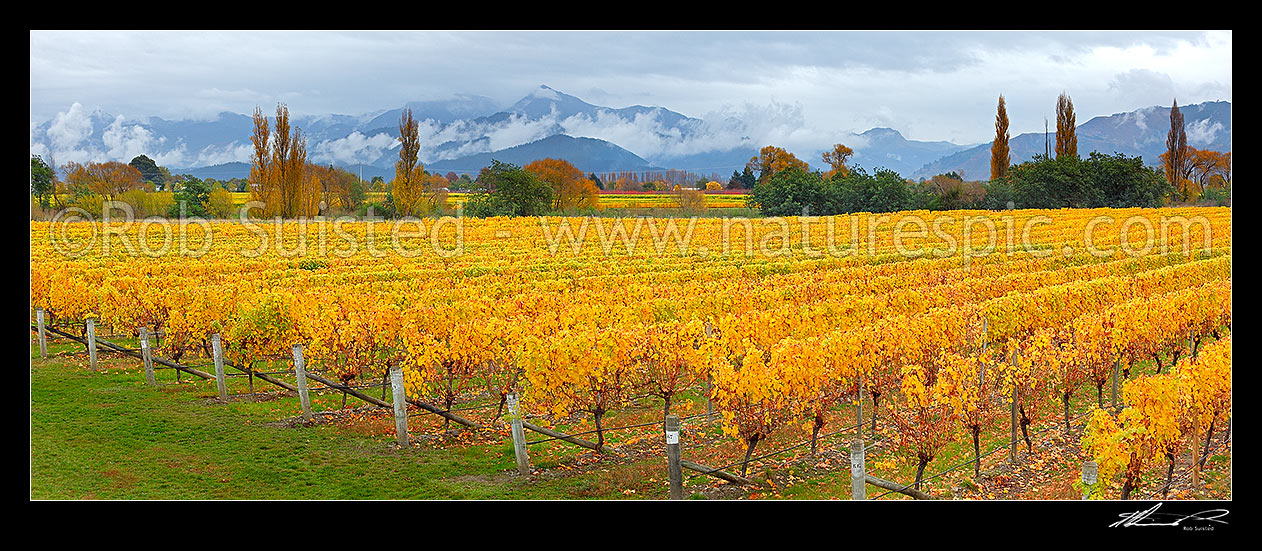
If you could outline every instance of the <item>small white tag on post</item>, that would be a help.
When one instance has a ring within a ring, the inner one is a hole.
[[[679,431],[666,431],[666,444],[679,444]]]

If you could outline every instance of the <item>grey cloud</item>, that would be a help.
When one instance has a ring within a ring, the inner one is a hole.
[[[1202,146],[1212,143],[1216,135],[1223,130],[1222,124],[1218,122],[1212,122],[1208,119],[1204,119],[1185,126],[1185,131],[1189,145],[1198,146]]]
[[[985,63],[987,51],[1026,55],[1043,63],[1055,56],[1066,60],[1064,82],[1043,83],[1072,91],[1082,121],[1096,108],[1106,114],[1151,105],[1169,105],[1178,69],[1136,69],[1105,78],[1075,76],[1083,55],[1103,46],[1121,48],[1142,44],[1169,53],[1181,44],[1204,44],[1202,32],[885,32],[737,31],[667,32],[44,32],[31,32],[31,123],[53,120],[47,136],[49,148],[89,153],[81,144],[91,133],[87,110],[67,104],[100,105],[106,111],[172,118],[208,118],[221,111],[243,113],[284,100],[295,116],[335,113],[355,115],[460,93],[480,94],[507,106],[542,83],[611,107],[659,105],[706,121],[693,135],[658,137],[654,120],[618,121],[603,118],[529,123],[518,119],[495,129],[490,140],[470,141],[482,129],[455,125],[421,128],[425,149],[442,155],[469,154],[478,149],[507,147],[544,136],[552,123],[589,136],[607,138],[643,156],[662,155],[741,145],[747,139],[791,147],[827,147],[840,133],[887,125],[919,139],[977,138],[991,133],[995,95],[1006,91],[1015,130],[1041,122],[1042,105],[1022,122],[1017,108],[1038,90],[1032,82],[1016,84]],[[367,136],[314,146],[313,152],[331,159],[360,158],[384,151]],[[1210,82],[1176,82],[1188,102],[1230,98],[1230,71]],[[144,136],[134,133],[116,135],[121,152],[142,143]]]
[[[1108,85],[1109,92],[1125,102],[1143,106],[1154,105],[1168,105],[1176,95],[1176,91],[1173,79],[1167,74],[1145,69],[1134,69],[1124,73],[1115,75]]]

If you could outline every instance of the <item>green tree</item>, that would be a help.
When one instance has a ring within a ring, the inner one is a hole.
[[[741,185],[741,189],[753,189],[757,182],[757,179],[749,166],[746,166],[740,176]]]
[[[50,204],[50,198],[53,194],[55,190],[56,175],[54,170],[37,155],[32,155],[31,160],[31,193],[39,199],[40,206],[44,208],[49,208]]]
[[[348,201],[347,208],[356,209],[363,205],[367,197],[367,184],[359,178],[355,178],[354,180],[349,182],[347,188],[347,193],[345,199]]]
[[[471,190],[474,186],[473,180],[466,172],[459,175],[453,189],[461,191]]]
[[[849,169],[845,174],[838,172],[826,179],[818,172],[795,167],[776,172],[753,188],[746,203],[768,216],[793,216],[800,215],[825,216],[851,212],[889,212],[919,208],[926,208],[928,197],[917,193],[902,176],[888,169],[881,169],[870,175],[860,167]]]
[[[836,213],[836,196],[819,174],[803,170],[799,166],[773,172],[769,177],[754,187],[746,200],[748,206],[759,209],[761,213],[767,216],[796,216],[803,215],[805,210],[810,215],[830,215]]]
[[[1128,157],[1123,154],[1107,155],[1093,151],[1086,160],[1071,155],[1054,158],[1038,155],[1033,160],[1013,166],[1007,178],[994,182],[987,189],[986,208],[1003,208],[998,204],[999,198],[992,199],[989,195],[1007,190],[1011,201],[1021,208],[1093,208],[1158,207],[1172,189],[1160,172],[1144,165],[1141,157]],[[1007,185],[993,185],[1001,181]]]
[[[1009,177],[1012,191],[1012,201],[1020,208],[1048,209],[1065,208],[1084,208],[1094,205],[1097,201],[1094,191],[1084,179],[1082,160],[1075,156],[1059,156],[1052,158],[1037,154],[1033,160],[1010,167]]]
[[[1094,206],[1117,208],[1138,207],[1147,207],[1154,208],[1162,206],[1167,195],[1173,192],[1173,188],[1158,170],[1145,166],[1141,157],[1128,157],[1123,154],[1107,155],[1092,151],[1085,164],[1084,175],[1087,182],[1094,188],[1098,203]]]
[[[131,160],[129,164],[140,172],[142,181],[152,183],[156,189],[163,189],[165,184],[165,178],[163,172],[156,162],[145,155],[139,155]]]
[[[831,179],[837,199],[836,212],[891,212],[915,208],[916,197],[905,179],[894,171],[886,169],[879,169],[873,174],[869,174],[861,168],[852,169],[846,176],[836,175]]]
[[[172,182],[173,178],[168,168],[159,166],[161,185],[154,188],[158,191],[169,191],[169,186]],[[242,189],[238,191],[245,191],[248,189]]]
[[[542,214],[548,210],[552,203],[552,189],[550,185],[524,169],[513,164],[492,160],[491,166],[482,169],[476,182],[481,189],[469,199],[465,212],[471,216],[532,216]]]
[[[733,174],[729,181],[725,187],[727,189],[753,189],[757,182],[757,179],[754,175],[750,167],[746,166],[743,172],[734,170]]]
[[[208,212],[207,208],[213,188],[210,184],[190,175],[184,175],[183,185],[179,191],[174,194],[175,201],[168,210],[168,217],[174,218],[181,217],[206,217]]]
[[[983,195],[977,206],[982,209],[995,210],[1005,210],[1010,202],[1015,206],[1015,201],[1013,197],[1012,184],[1009,177],[995,179],[982,183]]]

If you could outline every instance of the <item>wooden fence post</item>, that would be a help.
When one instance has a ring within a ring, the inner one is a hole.
[[[1116,359],[1112,374],[1112,384],[1111,395],[1112,407],[1115,412],[1118,410],[1118,377],[1120,369],[1121,358]]]
[[[139,328],[139,339],[142,355],[142,359],[147,385],[156,386],[156,379],[149,342],[149,334],[146,326]]]
[[[707,403],[706,404],[707,409],[706,411],[707,419],[712,419],[714,412],[711,395],[712,391],[712,380],[711,375],[707,373],[705,387]],[[705,332],[707,339],[712,338],[712,329],[711,322],[707,319],[705,326]]]
[[[850,444],[851,497],[852,500],[866,500],[866,483],[865,456],[864,443],[860,435],[855,437]]]
[[[856,413],[856,436],[861,438],[863,422],[863,381],[861,376],[858,381],[857,390]]]
[[[393,401],[393,409],[396,427],[398,445],[402,448],[410,447],[407,419],[406,399],[402,367],[396,366],[389,370],[391,382]]]
[[[302,344],[293,344],[293,356],[294,366],[297,378],[297,387],[301,403],[303,420],[310,423],[313,420],[307,383],[307,380],[302,349]]]
[[[683,500],[682,472],[679,440],[680,432],[680,418],[674,414],[666,416],[665,423],[665,430],[666,450],[668,462],[669,492],[669,500]]]
[[[707,419],[713,418],[714,410],[711,394],[712,396],[712,381],[711,376],[707,374],[705,389],[706,389],[706,396],[707,400],[706,405],[707,410],[706,411]]]
[[[38,330],[38,341],[41,357],[41,358],[47,359],[47,351],[45,325],[45,311],[41,308],[36,308],[36,314]]]
[[[223,353],[220,333],[214,333],[211,338],[212,350],[217,388],[220,400],[227,400],[228,396],[226,386],[226,382],[223,361]]]
[[[1096,484],[1098,477],[1098,464],[1094,461],[1085,461],[1082,467],[1082,481],[1084,485],[1083,500],[1089,499],[1092,487]]]
[[[531,473],[529,458],[524,433],[522,417],[519,410],[519,401],[515,392],[507,395],[506,399],[510,420],[511,432],[518,471],[520,475],[529,477]]]
[[[983,338],[983,352],[987,351],[988,343],[988,338],[987,340],[988,332],[988,317],[983,317],[982,340]]]
[[[88,318],[86,321],[86,334],[88,343],[87,345],[90,362],[90,366],[92,370],[97,370],[97,351],[95,335],[95,324],[94,319]]]
[[[1017,404],[1018,398],[1018,389],[1014,386],[1012,393],[1010,419],[1010,462],[1015,465],[1017,461],[1018,445],[1017,433],[1018,419],[1018,408]]]
[[[1018,445],[1017,431],[1018,423],[1019,386],[1014,378],[1011,400],[1010,425],[1010,462],[1015,465],[1017,463]],[[1019,363],[1019,349],[1013,351],[1012,360],[1012,364],[1015,368]]]
[[[1191,481],[1194,498],[1201,498],[1200,481],[1200,453],[1198,448],[1200,429],[1200,415],[1193,415],[1193,424],[1191,436],[1189,439],[1189,446],[1192,460],[1191,467]]]
[[[988,340],[986,339],[988,322],[988,318],[983,318],[983,326],[982,333],[983,341],[982,354],[984,355],[988,349]],[[986,366],[985,362],[981,362],[979,373],[979,389],[984,387]]]

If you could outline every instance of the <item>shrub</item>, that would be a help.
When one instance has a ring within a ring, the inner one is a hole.
[[[362,204],[358,210],[357,214],[361,217],[366,217],[370,215],[377,218],[386,218],[388,219],[395,218],[397,214],[391,201],[369,201]]]
[[[1207,188],[1201,196],[1201,201],[1208,206],[1230,206],[1231,196],[1230,183],[1224,188]]]
[[[186,175],[183,183],[179,191],[175,193],[174,202],[167,209],[167,214],[169,218],[186,217],[205,217],[207,213],[207,206],[212,190],[211,186],[198,178]]]
[[[682,189],[677,187],[674,193],[676,203],[680,209],[686,213],[693,214],[706,210],[706,197],[702,190]]]
[[[209,195],[206,207],[206,212],[209,217],[225,219],[232,217],[234,203],[232,193],[218,186]]]
[[[484,193],[478,193],[470,197],[464,206],[464,215],[474,217],[480,218],[504,216],[513,216],[513,206],[503,195]]]

